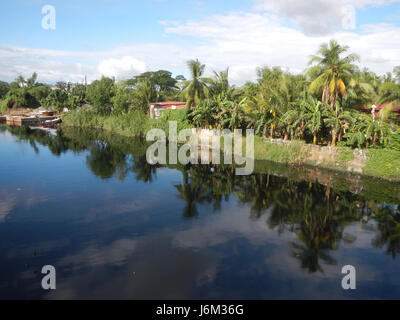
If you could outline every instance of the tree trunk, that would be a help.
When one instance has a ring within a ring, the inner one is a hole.
[[[286,129],[284,129],[284,140],[288,140],[288,133]]]
[[[333,127],[331,131],[332,139],[332,147],[335,147],[336,145],[336,140],[337,136],[336,131]]]
[[[313,144],[316,145],[317,143],[317,136],[315,132],[314,135],[312,136],[314,136],[313,140]]]
[[[329,85],[325,85],[324,89],[323,90],[322,101],[326,103],[330,102],[329,101]]]
[[[338,91],[337,80],[335,80],[335,90],[333,99],[331,101],[331,107],[334,108],[336,104],[336,101],[338,97]]]

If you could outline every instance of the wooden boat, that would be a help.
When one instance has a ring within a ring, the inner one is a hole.
[[[61,123],[62,120],[59,118],[55,118],[57,119],[48,120],[44,121],[43,124],[45,126],[50,127],[56,125],[56,124]]]

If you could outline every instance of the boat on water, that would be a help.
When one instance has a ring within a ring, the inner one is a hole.
[[[63,121],[59,118],[55,118],[57,119],[48,120],[44,121],[43,124],[44,126],[51,127],[57,124],[62,122]]]
[[[36,130],[45,132],[50,135],[52,136],[56,136],[57,134],[57,129],[51,128],[53,127],[40,126],[42,127],[28,127],[32,130]]]

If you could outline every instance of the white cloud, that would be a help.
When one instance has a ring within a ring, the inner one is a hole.
[[[190,59],[198,58],[207,65],[207,75],[210,75],[212,70],[222,70],[230,66],[230,80],[237,85],[256,78],[256,66],[279,66],[297,73],[305,69],[310,55],[316,52],[321,43],[327,42],[334,37],[341,44],[350,46],[350,51],[359,54],[361,58],[360,66],[367,67],[380,75],[393,70],[393,66],[400,65],[400,27],[393,24],[382,24],[364,25],[360,27],[361,32],[338,30],[329,35],[309,36],[300,30],[286,25],[281,16],[270,12],[233,12],[223,15],[214,15],[198,21],[163,21],[165,37],[172,40],[168,43],[149,43],[120,46],[100,51],[68,51],[6,46],[0,46],[0,79],[10,81],[20,74],[27,76],[37,70],[40,81],[52,83],[59,80],[81,82],[87,74],[89,82],[103,75],[114,76],[118,79],[130,77],[147,70],[167,69],[176,74],[188,75],[185,62]],[[380,4],[384,1],[360,0],[351,2],[359,7],[366,4]],[[258,1],[258,5],[268,5],[268,1]],[[187,36],[196,41],[184,42]],[[317,15],[317,7],[312,14]],[[177,37],[180,41],[174,41]]]
[[[384,6],[396,2],[400,2],[400,0],[339,0],[335,1],[327,0],[282,0],[278,1],[272,0],[253,0],[255,10],[272,12],[281,16],[288,18],[298,25],[307,35],[320,35],[329,34],[333,32],[344,28],[344,19],[347,19],[352,9],[358,9],[367,6]]]
[[[127,79],[133,75],[142,73],[146,71],[146,65],[145,63],[134,58],[129,56],[125,56],[121,59],[117,59],[113,58],[104,60],[100,62],[99,67],[99,72],[103,75],[109,77],[114,77],[118,80]]]
[[[321,44],[333,38],[337,40],[342,44],[350,46],[350,51],[359,54],[361,58],[360,66],[369,68],[379,74],[391,71],[393,67],[400,64],[400,29],[397,25],[387,24],[366,25],[361,28],[362,32],[358,33],[350,31],[339,31],[327,36],[308,36],[299,30],[285,26],[278,18],[265,13],[233,13],[224,16],[216,15],[200,21],[191,21],[166,27],[166,33],[171,34],[197,37],[206,43],[197,47],[196,54],[203,62],[212,67],[216,66],[220,69],[231,65],[231,80],[236,81],[242,77],[242,81],[251,80],[251,66],[276,65],[288,69],[293,72],[298,72],[306,68],[310,55],[316,52]],[[252,75],[255,76],[255,67]]]

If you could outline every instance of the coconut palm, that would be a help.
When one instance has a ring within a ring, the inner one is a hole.
[[[210,96],[216,97],[217,96],[221,96],[229,100],[232,100],[234,95],[234,87],[229,85],[229,68],[226,69],[226,70],[218,72],[214,71],[214,78],[208,79],[203,79],[209,83],[209,90]]]
[[[329,104],[334,107],[339,96],[346,97],[346,83],[351,79],[352,75],[356,69],[356,67],[353,63],[358,60],[358,56],[354,54],[346,55],[348,56],[342,58],[341,55],[347,51],[350,47],[339,45],[335,40],[331,40],[329,44],[322,44],[318,52],[319,55],[312,56],[309,63],[310,65],[317,64],[308,70],[308,75],[315,75],[316,77],[311,83],[309,89],[312,92],[319,92],[322,88],[322,101]]]
[[[209,90],[206,81],[207,79],[202,78],[205,69],[205,65],[201,64],[199,60],[191,60],[187,62],[187,64],[191,74],[192,80],[186,81],[185,86],[181,94],[183,98],[185,98],[189,107],[196,105],[199,101],[199,100],[207,98],[209,94]]]

